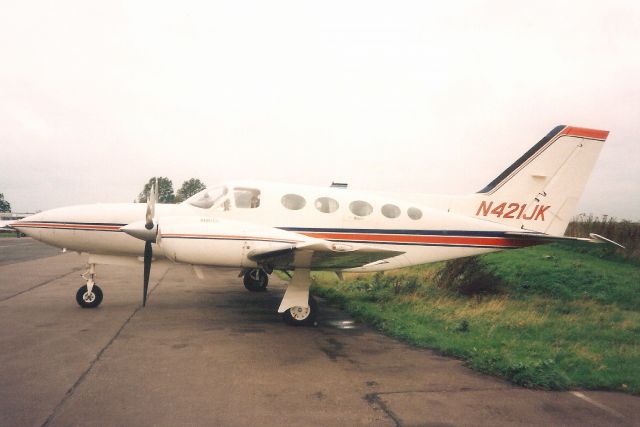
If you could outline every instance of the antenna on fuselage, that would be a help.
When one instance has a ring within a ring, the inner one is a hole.
[[[330,186],[330,188],[334,188],[345,189],[348,187],[348,183],[332,182]]]

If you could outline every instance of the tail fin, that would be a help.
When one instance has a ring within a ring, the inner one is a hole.
[[[473,216],[515,227],[556,235],[563,235],[568,224],[574,214],[578,200],[581,195],[605,140],[610,132],[561,125],[556,127],[546,136],[484,188],[474,198],[477,202]]]

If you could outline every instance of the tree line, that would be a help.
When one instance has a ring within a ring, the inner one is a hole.
[[[148,182],[144,185],[143,190],[138,194],[137,201],[142,203],[146,203],[149,196],[150,190],[153,183],[157,182],[158,203],[179,203],[187,199],[207,187],[199,178],[191,178],[183,182],[181,187],[174,193],[173,183],[168,177],[151,177]]]
[[[2,193],[0,193],[0,212],[11,212],[11,206],[9,202],[4,199],[4,194]]]
[[[187,199],[207,187],[199,178],[191,178],[183,182],[180,188],[174,194],[173,183],[168,177],[152,177],[144,186],[137,198],[136,201],[141,202],[146,202],[149,194],[152,183],[157,179],[158,185],[158,201],[161,203],[179,203]],[[11,212],[11,204],[4,198],[4,194],[0,192],[0,212]]]

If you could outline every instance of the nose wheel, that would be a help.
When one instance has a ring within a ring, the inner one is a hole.
[[[76,302],[83,308],[95,308],[103,301],[103,294],[101,288],[94,282],[95,274],[95,264],[88,264],[87,270],[81,275],[86,281],[86,285],[80,287],[76,294]]]
[[[93,284],[91,292],[89,291],[87,285],[85,285],[79,288],[76,294],[76,300],[79,305],[83,308],[94,308],[98,306],[102,302],[103,298],[103,294],[101,289],[97,284]]]

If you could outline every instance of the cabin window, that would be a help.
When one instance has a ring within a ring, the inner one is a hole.
[[[400,208],[398,206],[391,204],[386,204],[381,208],[381,212],[385,217],[390,218],[396,218],[400,216],[401,212]]]
[[[366,216],[370,215],[373,211],[372,205],[365,201],[357,200],[359,201],[354,201],[350,203],[349,208],[352,213],[358,216]]]
[[[411,219],[416,220],[418,220],[423,217],[421,216],[423,215],[421,210],[415,207],[411,207],[407,210],[407,214]]]
[[[299,210],[303,208],[306,204],[306,200],[302,196],[295,194],[288,194],[283,196],[281,200],[282,205],[286,208],[292,210]]]
[[[339,207],[339,203],[334,199],[327,197],[321,197],[315,200],[315,205],[316,209],[321,212],[326,213],[331,213],[336,211]]]
[[[234,188],[234,194],[235,204],[236,208],[250,209],[251,208],[258,208],[260,205],[260,190],[256,189],[248,188]]]
[[[217,187],[206,189],[198,193],[187,199],[184,203],[186,203],[196,207],[206,209],[210,208],[216,204],[221,202],[225,195],[226,196],[228,192],[227,187],[221,186],[223,187]]]

